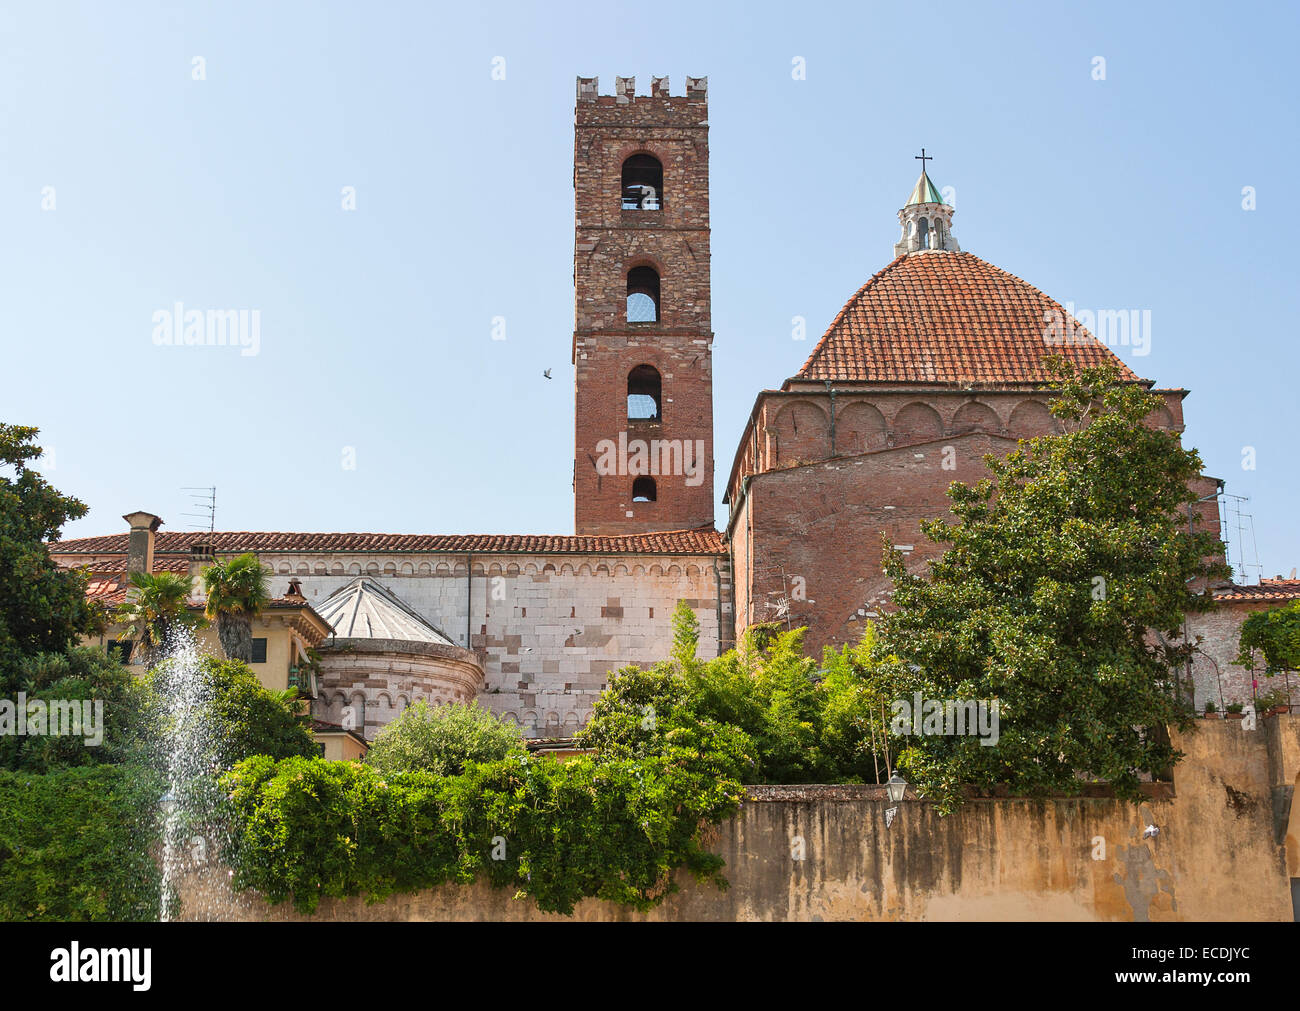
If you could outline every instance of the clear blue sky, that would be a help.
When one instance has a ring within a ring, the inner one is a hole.
[[[1120,356],[1159,385],[1189,387],[1187,439],[1234,494],[1249,496],[1265,576],[1300,563],[1300,478],[1294,449],[1297,241],[1286,174],[1297,164],[1295,45],[1300,23],[1295,4],[745,3],[564,4],[92,3],[30,2],[0,6],[0,419],[39,426],[54,455],[51,479],[92,506],[68,536],[122,531],[121,513],[144,508],[185,529],[186,485],[217,485],[219,529],[571,533],[572,126],[575,75],[636,76],[640,92],[659,74],[681,95],[686,75],[708,75],[710,95],[718,492],[756,392],[791,375],[852,292],[891,258],[898,209],[917,175],[913,155],[925,145],[937,185],[956,189],[954,232],[964,247],[1077,307],[1151,309],[1152,353]],[[190,308],[259,308],[261,351],[154,346],[153,314],[179,300]],[[790,339],[794,315],[808,319],[808,343]],[[357,211],[340,209],[342,187],[356,187]],[[505,316],[507,340],[491,340],[492,317]],[[1242,187],[1256,187],[1257,210],[1242,210]],[[493,58],[505,57],[506,80],[492,80]],[[1255,447],[1256,470],[1242,469],[1244,446]],[[792,80],[793,58],[806,61],[806,80]],[[1092,79],[1095,56],[1105,57],[1106,80]],[[356,449],[356,470],[342,467],[344,446]],[[206,80],[192,80],[193,58],[203,58]]]

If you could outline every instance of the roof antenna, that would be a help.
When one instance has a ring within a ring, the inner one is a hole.
[[[206,531],[212,534],[215,530],[215,510],[216,486],[209,487],[186,487],[181,489],[190,493],[191,505],[203,511],[192,513],[183,513],[182,515],[207,520]],[[192,529],[204,529],[204,524],[187,524]]]

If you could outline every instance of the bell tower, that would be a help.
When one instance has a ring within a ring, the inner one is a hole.
[[[894,256],[899,256],[916,252],[936,250],[961,251],[952,231],[952,219],[954,211],[931,180],[925,168],[925,161],[934,159],[922,149],[921,155],[915,158],[922,161],[922,171],[905,205],[898,213],[901,229],[899,241],[894,245]]]
[[[622,534],[713,526],[713,437],[708,179],[707,78],[686,78],[686,96],[670,97],[667,78],[653,78],[650,96],[635,94],[635,78],[616,78],[615,95],[599,96],[597,78],[579,78],[575,117],[575,323],[572,354],[575,367],[575,529],[577,534]]]

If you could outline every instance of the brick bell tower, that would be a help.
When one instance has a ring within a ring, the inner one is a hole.
[[[615,96],[599,96],[597,78],[578,78],[575,122],[575,324],[572,359],[575,366],[575,528],[577,534],[619,534],[713,526],[713,436],[708,179],[707,78],[686,78],[686,96],[670,97],[667,78],[653,78],[650,96],[635,95],[635,78],[616,78]]]

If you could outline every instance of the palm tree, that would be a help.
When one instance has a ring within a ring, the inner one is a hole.
[[[126,626],[125,635],[130,638],[140,637],[141,661],[147,666],[152,667],[167,643],[173,628],[197,625],[200,619],[189,612],[187,605],[192,589],[192,577],[164,571],[156,573],[135,572],[130,574],[129,580],[134,592],[129,592],[126,601],[115,610],[112,619]]]
[[[267,575],[256,554],[249,552],[227,560],[219,561],[204,569],[202,575],[207,597],[206,618],[216,621],[219,642],[228,658],[248,663],[252,661],[252,620],[263,611],[270,599],[267,583]]]

